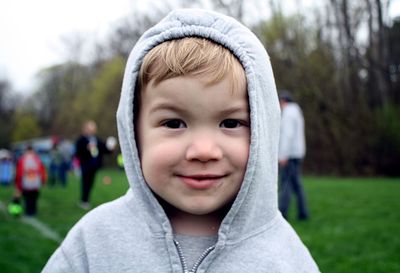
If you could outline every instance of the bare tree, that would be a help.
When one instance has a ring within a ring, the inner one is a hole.
[[[17,93],[13,92],[11,84],[5,79],[0,79],[0,120],[2,120],[2,123],[0,127],[0,147],[9,147],[11,142],[11,135],[12,127],[13,123],[8,121],[12,120],[15,109],[16,104],[17,106]]]
[[[216,8],[216,9],[225,11],[225,13],[239,20],[239,21],[243,21],[244,15],[244,1],[242,0],[215,0],[213,2]]]

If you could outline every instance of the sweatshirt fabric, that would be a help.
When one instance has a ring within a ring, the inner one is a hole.
[[[304,120],[302,112],[298,104],[293,102],[288,102],[282,110],[282,115],[280,135],[279,152],[279,159],[300,159],[304,158],[306,150],[305,139],[304,124]]]
[[[167,40],[176,39],[191,36],[204,37],[222,45],[230,50],[241,62],[246,72],[251,124],[251,139],[249,159],[243,183],[239,192],[229,211],[223,220],[218,231],[218,239],[214,248],[207,253],[197,268],[198,273],[266,272],[275,273],[313,273],[319,271],[309,252],[290,225],[285,220],[278,211],[277,200],[278,148],[280,124],[280,111],[277,94],[269,57],[263,46],[252,32],[232,18],[210,11],[192,10],[177,10],[170,13],[159,23],[144,33],[131,52],[127,63],[117,117],[119,138],[130,188],[124,196],[112,202],[100,206],[86,214],[72,229],[48,262],[43,272],[142,272],[183,273],[183,267],[170,222],[162,207],[147,185],[143,177],[135,139],[134,122],[134,94],[138,74],[143,58],[150,49]]]

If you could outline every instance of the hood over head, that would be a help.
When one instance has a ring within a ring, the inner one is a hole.
[[[280,120],[280,111],[274,79],[269,57],[264,47],[255,35],[240,23],[232,18],[210,11],[190,9],[172,11],[159,23],[144,33],[131,52],[127,63],[117,115],[118,129],[121,148],[123,154],[126,173],[130,184],[131,191],[143,210],[151,215],[149,226],[156,232],[171,234],[172,230],[168,219],[163,209],[145,182],[141,169],[139,155],[136,144],[134,121],[134,111],[135,89],[141,64],[145,55],[153,48],[164,41],[192,36],[205,38],[222,45],[233,53],[241,63],[245,71],[247,79],[247,87],[250,110],[251,134],[251,140],[247,168],[242,186],[231,208],[220,226],[218,242],[236,241],[265,229],[272,225],[278,213],[277,202],[277,178],[278,166],[277,162]]]

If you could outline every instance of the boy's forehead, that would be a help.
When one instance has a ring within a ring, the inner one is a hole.
[[[224,89],[228,89],[231,94],[239,92],[243,89],[246,94],[247,99],[247,82],[246,77],[244,73],[240,77],[234,78],[232,74],[228,73],[220,80],[216,82],[211,74],[202,74],[191,74],[178,76],[165,79],[159,82],[152,80],[143,88],[140,89],[140,92],[148,92],[148,90],[161,89],[154,95],[162,95],[163,88],[159,88],[160,84],[164,87],[168,87],[169,89],[174,90],[177,86],[182,84],[182,80],[184,80],[185,84],[188,84],[188,89],[192,87],[190,86],[195,83],[202,86],[204,88],[208,88],[214,86],[220,86],[223,82]],[[201,88],[199,91],[201,92]]]
[[[233,111],[232,109],[240,110],[244,109],[248,110],[248,99],[246,86],[243,82],[240,86],[236,86],[237,90],[232,90],[232,85],[228,77],[217,83],[209,84],[206,78],[197,76],[181,76],[168,79],[156,84],[150,83],[145,89],[141,99],[141,104],[151,106],[152,111],[159,110],[181,110],[188,105],[196,106],[206,102],[203,106],[206,105],[209,110],[215,110],[228,111]]]

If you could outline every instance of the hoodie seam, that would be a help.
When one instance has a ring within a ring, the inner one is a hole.
[[[250,233],[236,240],[227,240],[225,244],[226,245],[234,245],[253,237],[254,237],[272,228],[276,225],[278,224],[279,214],[277,213],[273,219],[268,223],[264,225]]]
[[[218,44],[220,44],[226,48],[230,51],[240,60],[242,64],[243,58],[242,60],[241,56],[244,52],[247,57],[250,53],[239,43],[233,40],[229,37],[228,33],[223,32],[219,27],[215,27],[220,20],[214,20],[214,22],[208,26],[206,26],[199,24],[184,24],[180,21],[176,21],[182,25],[172,27],[167,30],[164,30],[154,36],[157,37],[155,43],[153,42],[150,47],[149,43],[148,45],[149,49],[153,48],[157,45],[169,40],[184,38],[192,36],[197,37],[208,39],[213,41]],[[195,33],[190,34],[192,35],[188,35],[187,31],[192,32],[193,29]],[[218,36],[223,37],[223,40],[218,40]],[[237,52],[239,48],[241,52]],[[214,35],[217,33],[219,35]],[[172,35],[173,37],[169,37]]]
[[[62,244],[60,247],[61,252],[65,259],[69,267],[70,268],[74,271],[72,272],[77,272],[76,268],[73,265],[66,254],[64,250],[64,248]]]
[[[178,25],[178,29],[179,28],[187,26],[198,26],[210,28],[215,25],[215,23],[219,21],[219,18],[214,18],[213,17],[212,22],[210,22],[208,26],[204,26],[203,24],[199,23],[192,23],[194,22],[189,23],[184,21],[181,17],[175,16],[175,19],[170,21],[170,22]]]
[[[161,232],[154,233],[152,232],[150,236],[150,237],[160,239],[164,239],[165,237],[165,231],[159,231]],[[123,201],[125,204],[125,208],[126,206],[131,213],[135,213],[134,209],[132,208],[130,203],[128,199],[126,198],[125,197]],[[147,222],[146,225],[148,226]]]
[[[257,229],[246,236],[240,238],[240,239],[234,241],[232,240],[223,241],[220,245],[217,241],[216,249],[215,247],[214,252],[214,254],[210,256],[210,258],[207,264],[204,272],[207,272],[208,269],[216,258],[220,255],[223,249],[228,246],[232,246],[240,243],[243,241],[248,240],[248,239],[256,236],[272,228],[278,223],[279,216],[278,212],[273,219],[267,224]]]

